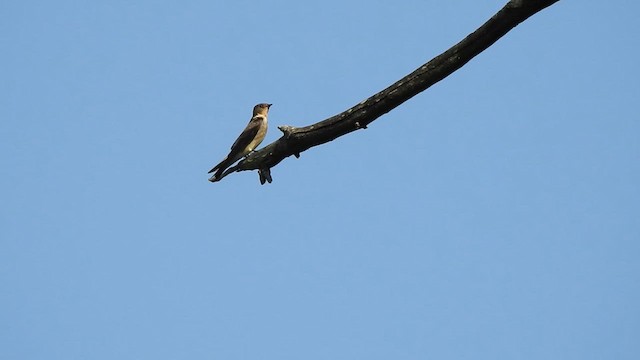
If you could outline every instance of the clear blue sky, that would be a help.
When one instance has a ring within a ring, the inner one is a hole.
[[[240,172],[212,185],[206,172],[222,158],[248,120],[254,103],[273,102],[266,144],[280,137],[276,125],[307,125],[343,111],[399,79],[469,34],[505,4],[506,0],[414,1],[387,2],[351,1],[300,2],[202,1],[8,1],[0,5],[0,166],[0,359],[308,359],[640,359],[640,95],[638,2],[562,1],[529,19],[456,73],[360,131],[286,160],[272,170],[274,183],[260,187],[256,172]]]

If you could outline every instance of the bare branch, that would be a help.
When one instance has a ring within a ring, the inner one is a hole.
[[[419,93],[456,71],[507,33],[516,26],[541,10],[560,0],[511,0],[490,19],[479,28],[457,44],[428,62],[387,88],[345,111],[320,122],[305,127],[279,126],[284,135],[274,142],[251,154],[234,166],[228,169],[219,179],[235,171],[259,170],[260,183],[271,182],[270,169],[291,155],[299,157],[302,152],[312,147],[326,143],[358,129],[366,129],[367,125]]]

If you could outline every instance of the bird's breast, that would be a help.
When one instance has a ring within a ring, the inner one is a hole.
[[[256,134],[256,135],[247,148],[251,151],[255,150],[256,147],[260,145],[260,144],[264,139],[266,135],[268,127],[267,117],[265,117],[260,121],[260,125]]]

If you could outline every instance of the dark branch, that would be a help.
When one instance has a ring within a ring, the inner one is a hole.
[[[345,111],[320,122],[305,127],[279,126],[284,135],[274,142],[251,154],[236,165],[227,169],[220,179],[232,172],[258,169],[261,183],[271,182],[270,169],[291,155],[299,157],[300,153],[312,147],[326,143],[358,129],[366,129],[367,125],[419,93],[456,71],[507,33],[516,26],[541,10],[560,0],[511,0],[497,13],[477,30],[449,49],[382,91]]]

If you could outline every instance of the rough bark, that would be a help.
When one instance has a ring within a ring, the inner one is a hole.
[[[312,147],[326,143],[358,129],[364,129],[373,121],[454,72],[490,46],[516,26],[541,10],[560,0],[511,0],[500,10],[479,28],[452,47],[385,89],[341,113],[319,122],[305,127],[281,126],[277,127],[283,132],[283,136],[274,142],[251,154],[234,166],[227,169],[220,179],[233,172],[248,170],[258,170],[261,184],[271,181],[270,169],[291,155],[299,157],[300,153]]]

